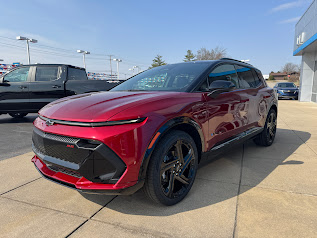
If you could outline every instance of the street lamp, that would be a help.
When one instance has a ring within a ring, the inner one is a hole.
[[[129,71],[132,71],[132,75],[134,76],[134,67],[132,68],[130,68]]]
[[[250,62],[250,59],[245,59],[247,60],[239,60],[242,62]]]
[[[84,67],[86,70],[85,56],[86,54],[90,54],[90,52],[81,50],[77,50],[78,53],[83,53],[83,59]]]
[[[140,67],[138,66],[133,66],[133,68],[137,68],[138,70],[138,74],[140,70]]]
[[[123,61],[120,59],[112,59],[117,62],[117,78],[119,81],[119,63]]]
[[[19,40],[25,40],[27,44],[27,50],[28,60],[28,64],[30,64],[30,57],[29,46],[29,42],[35,43],[39,42],[35,39],[30,39],[26,37],[21,36],[17,36],[16,39]]]

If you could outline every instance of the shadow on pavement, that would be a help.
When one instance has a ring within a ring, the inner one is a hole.
[[[193,210],[198,209],[228,200],[237,196],[239,188],[239,184],[241,177],[251,184],[244,192],[250,189],[260,183],[280,165],[296,166],[304,163],[303,161],[293,160],[284,161],[311,137],[310,133],[301,131],[296,131],[284,129],[279,129],[280,133],[285,137],[279,137],[280,142],[274,143],[269,147],[256,146],[251,139],[236,149],[244,149],[242,162],[239,156],[232,154],[231,150],[224,154],[218,156],[202,167],[198,171],[198,175],[202,169],[206,178],[199,176],[197,177],[191,190],[185,199],[180,203],[170,207],[161,206],[149,200],[141,190],[134,194],[129,196],[119,196],[107,205],[107,209],[115,210],[120,213],[127,214],[150,216],[168,216]],[[301,140],[296,144],[281,143],[288,133],[291,135],[301,134],[305,140]],[[225,181],[224,177],[232,175],[228,172],[238,173],[234,182]],[[85,194],[81,194],[87,199],[97,203],[100,202],[95,197]],[[216,173],[220,170],[221,175],[217,178],[209,179],[209,173]],[[241,171],[241,164],[244,165]],[[218,170],[213,170],[215,166]]]
[[[22,123],[33,123],[33,121],[37,118],[37,114],[30,114],[23,118],[13,118],[8,115],[0,115],[0,126],[1,124]]]

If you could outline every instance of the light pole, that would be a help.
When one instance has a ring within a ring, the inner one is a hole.
[[[39,42],[35,39],[30,39],[26,37],[21,36],[17,36],[16,39],[19,40],[25,40],[27,44],[27,50],[28,60],[28,64],[30,64],[30,55],[29,46],[29,42],[35,43]]]
[[[137,68],[138,70],[138,74],[140,70],[140,67],[138,66],[133,66],[133,68]]]
[[[132,75],[134,76],[134,67],[132,68],[130,68],[129,71],[132,71]]]
[[[120,59],[112,59],[117,62],[117,78],[119,81],[119,63],[123,61]]]
[[[90,52],[81,50],[77,50],[78,53],[83,53],[83,59],[84,67],[86,70],[85,56],[86,54],[90,54]]]
[[[250,62],[250,59],[245,59],[247,60],[239,60],[242,62]]]

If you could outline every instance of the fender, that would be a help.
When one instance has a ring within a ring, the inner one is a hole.
[[[150,158],[152,154],[155,149],[158,142],[164,135],[174,127],[178,125],[184,124],[188,124],[194,127],[198,133],[200,137],[202,147],[202,151],[205,151],[205,141],[202,129],[201,128],[197,122],[192,119],[188,117],[178,117],[172,119],[167,122],[162,126],[156,132],[152,138],[148,146],[142,161],[139,172],[139,181],[145,179],[148,165],[149,163]]]

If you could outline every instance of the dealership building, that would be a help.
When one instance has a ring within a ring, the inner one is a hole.
[[[314,0],[313,2],[301,18],[296,25],[295,30],[294,52],[293,53],[294,56],[302,56],[300,86],[300,90],[299,101],[310,101],[317,102],[317,0]]]

